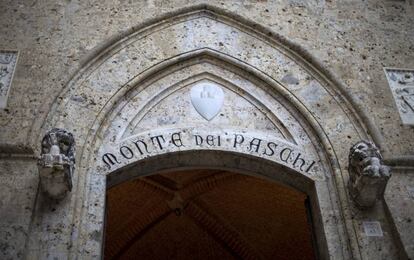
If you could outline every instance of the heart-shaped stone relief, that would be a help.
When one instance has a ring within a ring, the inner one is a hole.
[[[191,101],[194,107],[199,114],[204,118],[209,121],[211,120],[218,114],[222,107],[224,99],[224,92],[220,86],[212,82],[200,82],[192,87],[191,92]]]

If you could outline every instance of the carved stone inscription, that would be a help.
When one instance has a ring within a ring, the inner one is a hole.
[[[178,151],[182,151],[206,149],[213,150],[222,150],[245,153],[250,155],[263,157],[272,160],[309,175],[313,175],[317,162],[298,147],[287,142],[276,138],[269,138],[265,135],[263,136],[240,132],[228,131],[224,131],[212,133],[195,131],[194,129],[177,129],[161,133],[152,133],[145,135],[136,136],[128,139],[119,144],[107,148],[101,157],[105,170],[103,171],[111,171],[141,159],[159,154]]]
[[[5,108],[7,104],[7,99],[16,64],[17,60],[17,51],[1,51],[0,49],[0,108]]]
[[[382,237],[383,235],[383,234],[380,222],[376,221],[364,221],[363,224],[364,232],[366,236],[375,237]]]
[[[395,69],[387,68],[385,70],[389,84],[391,90],[402,120],[403,124],[410,125],[414,125],[414,70]]]

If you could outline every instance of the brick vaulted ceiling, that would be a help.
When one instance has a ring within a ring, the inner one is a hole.
[[[195,170],[154,175],[129,181],[109,189],[107,195],[107,211],[104,259],[314,259],[310,227],[308,223],[305,204],[306,195],[288,187],[254,177],[224,171],[210,170]]]

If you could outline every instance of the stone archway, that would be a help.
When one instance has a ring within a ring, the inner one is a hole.
[[[73,258],[99,258],[101,253],[107,175],[113,179],[135,177],[137,173],[125,174],[133,167],[142,167],[142,172],[150,170],[148,161],[165,157],[172,163],[170,168],[187,167],[215,167],[214,163],[225,162],[226,156],[230,156],[231,168],[252,172],[268,172],[267,177],[304,190],[311,197],[316,225],[320,233],[318,245],[322,258],[342,259],[360,258],[362,254],[358,246],[359,241],[370,244],[356,231],[361,214],[355,213],[350,219],[352,207],[345,188],[348,181],[347,162],[349,147],[358,140],[376,137],[374,129],[368,130],[366,117],[353,105],[339,83],[295,45],[256,25],[209,7],[203,6],[172,14],[134,31],[101,52],[74,77],[60,97],[43,123],[41,132],[33,132],[37,141],[46,130],[56,126],[66,128],[75,135],[78,147],[77,166],[73,192],[57,205],[53,215],[39,210],[34,221],[30,248],[48,248],[48,255],[68,255]],[[210,121],[202,119],[189,102],[189,92],[199,82],[211,82],[220,86],[226,96],[222,114]],[[41,235],[48,229],[59,230],[46,238]],[[276,167],[288,174],[271,174]],[[196,135],[204,139],[203,144],[197,144]],[[206,153],[212,153],[213,159],[205,160]],[[242,169],[254,166],[255,170]]]
[[[326,184],[325,180],[315,182],[311,179],[285,166],[273,162],[267,159],[259,158],[249,155],[239,153],[208,150],[196,150],[198,151],[174,152],[152,157],[138,161],[134,164],[128,166],[111,172],[107,177],[107,188],[113,188],[143,176],[153,176],[154,174],[174,172],[175,171],[192,171],[196,169],[208,169],[224,173],[229,171],[238,173],[236,175],[257,177],[264,180],[264,182],[279,183],[290,187],[290,190],[309,198],[309,206],[313,221],[309,224],[314,227],[315,237],[315,250],[327,250],[325,247],[328,242],[326,236],[336,236],[336,232],[326,233],[323,226],[322,219],[326,217],[324,212],[333,206],[331,203],[326,203],[320,200],[316,191],[322,192],[326,188]],[[221,174],[216,176],[217,179],[226,178],[226,174]],[[323,251],[320,256],[325,259],[327,252]],[[336,241],[341,240],[337,236]],[[326,190],[324,193],[329,194]],[[112,247],[112,250],[117,250]],[[103,198],[96,198],[100,200]]]

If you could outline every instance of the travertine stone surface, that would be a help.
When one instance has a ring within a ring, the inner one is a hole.
[[[397,167],[392,169],[394,176],[391,178],[385,193],[385,200],[388,206],[391,217],[392,216],[396,229],[396,236],[401,240],[404,250],[401,249],[403,257],[405,250],[407,256],[411,258],[414,256],[414,218],[413,220],[414,212],[414,197],[412,192],[414,185],[414,168],[410,167],[411,168],[402,169]]]
[[[401,155],[412,150],[412,143],[405,139],[411,132],[410,128],[399,126],[396,110],[382,70],[382,66],[412,68],[414,64],[412,57],[413,27],[413,7],[406,2],[382,1],[328,1],[324,2],[310,1],[286,1],[272,2],[253,1],[235,2],[208,1],[209,5],[234,13],[264,26],[301,46],[340,79],[355,96],[359,104],[374,118],[385,137],[388,147],[393,154]],[[26,144],[26,137],[31,130],[32,121],[47,114],[48,109],[63,86],[84,63],[92,58],[95,52],[116,37],[151,19],[182,8],[204,3],[203,1],[143,1],[130,3],[125,1],[116,2],[110,1],[89,2],[75,1],[44,1],[31,3],[24,1],[2,1],[1,5],[4,15],[0,18],[2,39],[0,46],[4,49],[15,49],[22,50],[15,76],[8,109],[1,112],[2,122],[8,122],[8,129],[21,129],[18,133],[14,131],[2,131],[1,136],[5,143]]]
[[[414,8],[409,1],[300,1],[294,0],[272,1],[106,1],[1,1],[0,49],[18,49],[20,54],[6,109],[0,111],[0,136],[1,168],[0,213],[8,223],[1,228],[1,252],[5,258],[50,259],[99,259],[101,251],[103,232],[105,193],[107,187],[137,176],[180,167],[216,167],[256,175],[288,184],[308,194],[311,198],[317,240],[322,259],[399,259],[412,255],[413,230],[397,219],[404,215],[403,207],[413,208],[412,204],[397,205],[387,193],[385,203],[363,212],[353,206],[348,193],[348,152],[351,145],[363,139],[376,141],[387,161],[412,163],[414,128],[402,124],[382,67],[414,68]],[[73,191],[60,202],[37,194],[38,175],[34,158],[40,155],[40,141],[44,134],[56,126],[72,132],[77,144],[76,173],[73,177]],[[223,105],[217,115],[209,121],[201,116],[191,103],[191,88],[198,83],[209,81],[218,84],[224,92]],[[399,185],[413,185],[405,170],[390,179],[392,195],[398,199],[405,196]],[[366,236],[363,222],[379,222],[383,236]],[[132,140],[145,142],[152,151],[142,156]],[[106,164],[102,157],[109,152],[123,163]],[[165,138],[166,148],[160,149],[160,139],[150,139],[160,135]],[[204,145],[197,145],[195,134],[203,137]],[[228,136],[219,148],[218,136],[224,137]],[[292,154],[281,153],[283,148],[291,148]],[[20,189],[27,191],[27,197],[21,197]],[[10,196],[22,201],[15,205]],[[244,135],[243,143],[235,134]],[[273,146],[275,154],[269,155]]]
[[[25,247],[31,221],[32,213],[34,209],[38,190],[38,183],[39,181],[36,170],[36,160],[29,158],[2,158],[0,161],[0,167],[1,171],[0,178],[0,259],[22,259],[25,254]]]

